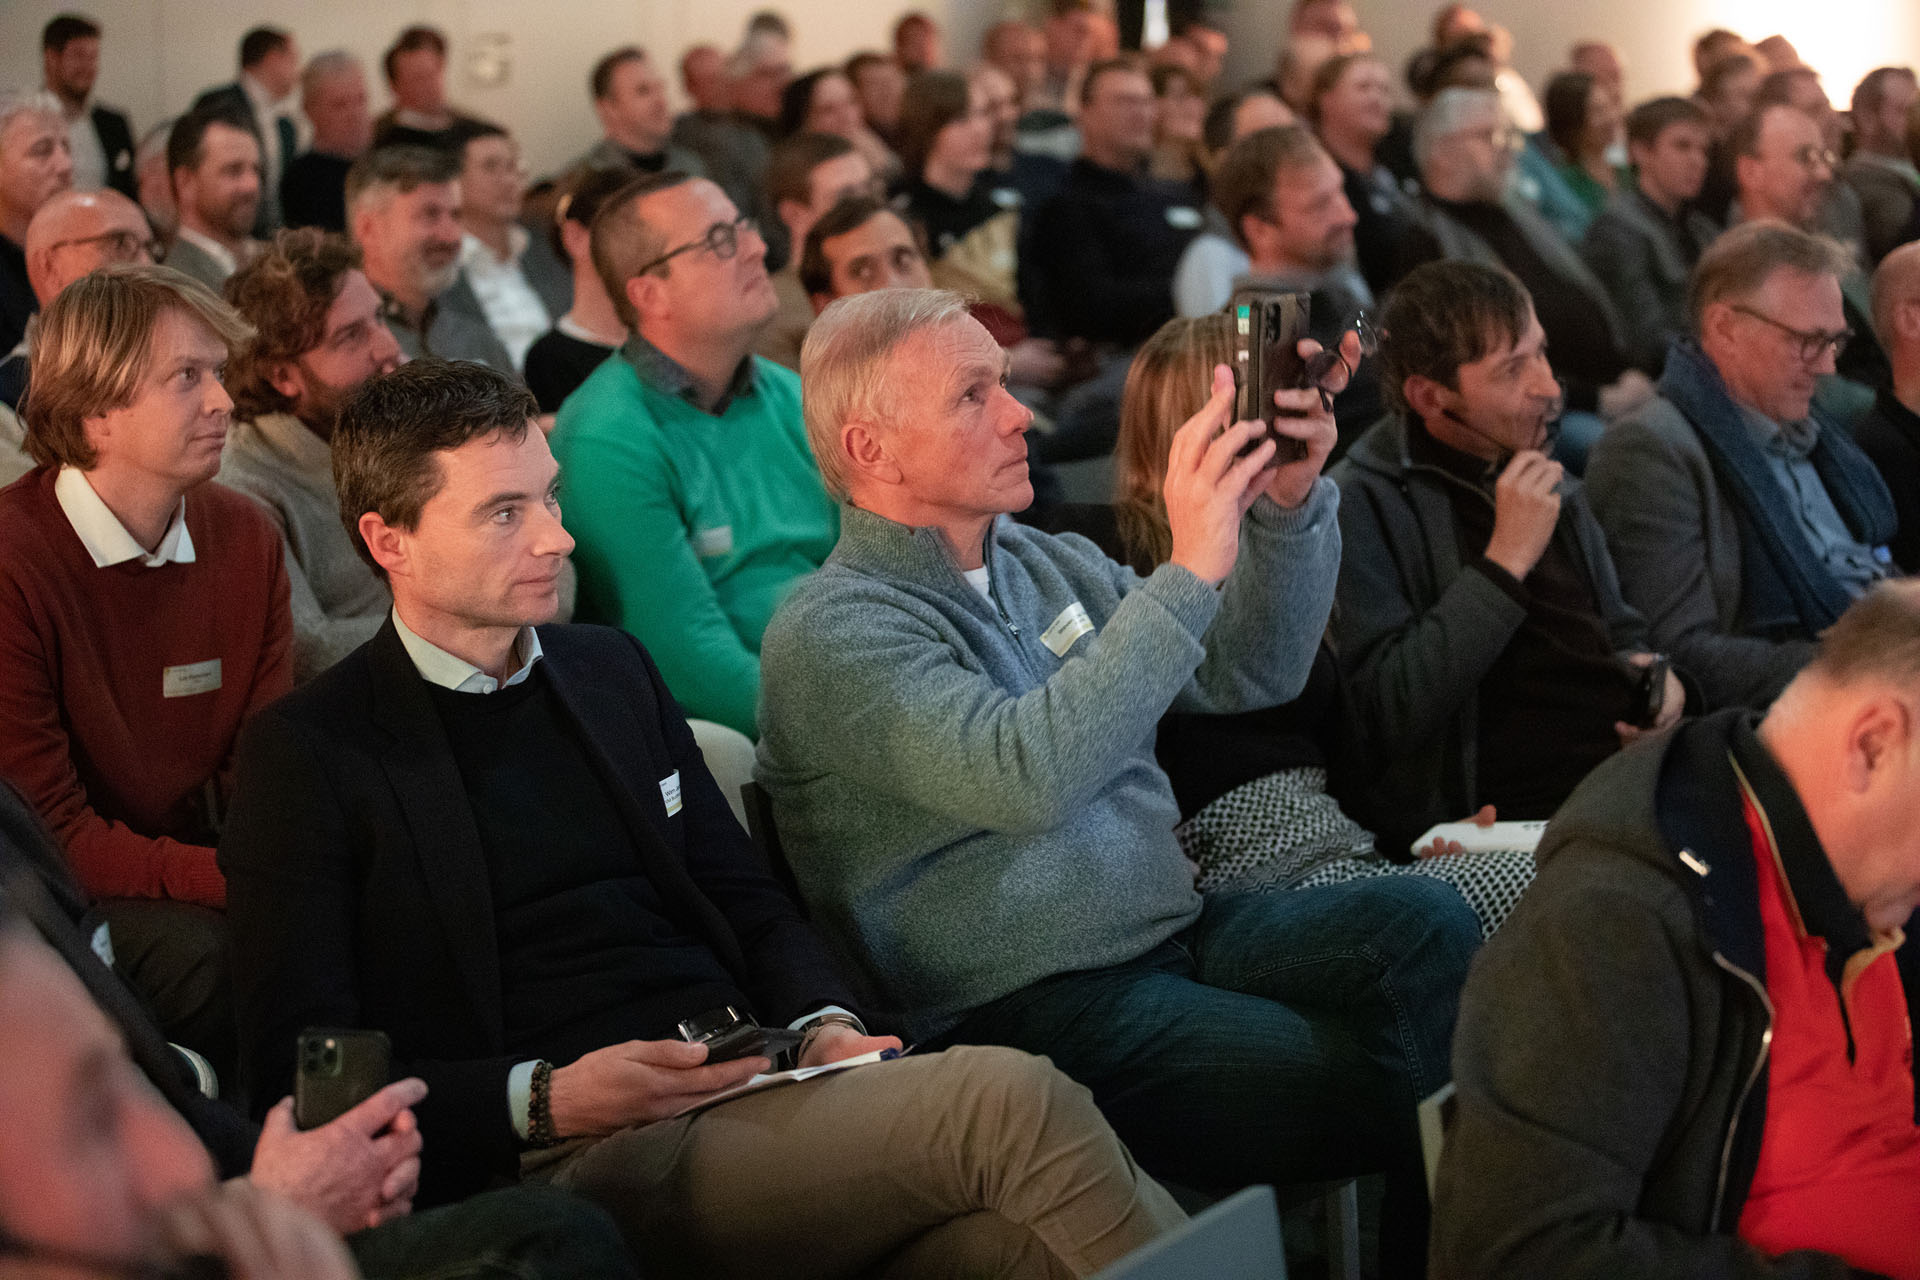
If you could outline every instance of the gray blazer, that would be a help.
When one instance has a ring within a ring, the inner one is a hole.
[[[1804,639],[1772,640],[1744,633],[1742,543],[1735,512],[1719,492],[1719,484],[1693,425],[1663,396],[1609,426],[1592,448],[1585,476],[1586,487],[1606,537],[1627,599],[1646,617],[1656,644],[1699,681],[1710,707],[1768,704],[1814,653],[1814,643]]]
[[[183,237],[175,239],[165,255],[164,265],[178,270],[204,284],[218,296],[231,272],[201,248]]]

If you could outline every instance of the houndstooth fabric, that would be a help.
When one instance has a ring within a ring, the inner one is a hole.
[[[1184,852],[1200,868],[1196,886],[1204,893],[1249,889],[1280,890],[1312,888],[1381,875],[1419,874],[1451,884],[1477,913],[1484,937],[1490,937],[1516,904],[1535,873],[1532,853],[1478,853],[1426,858],[1402,866],[1379,855],[1371,834],[1348,817],[1326,791],[1326,770],[1313,766],[1278,771],[1229,791],[1175,829]]]

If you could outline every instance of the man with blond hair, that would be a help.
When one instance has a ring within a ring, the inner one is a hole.
[[[1389,1175],[1382,1272],[1412,1274],[1424,1249],[1424,1204],[1412,1107],[1443,1081],[1453,998],[1479,935],[1475,916],[1453,889],[1417,876],[1385,877],[1296,893],[1199,895],[1174,835],[1179,809],[1152,752],[1155,726],[1169,709],[1218,714],[1280,704],[1299,695],[1330,612],[1339,560],[1338,491],[1319,473],[1337,433],[1317,391],[1280,391],[1275,431],[1303,449],[1283,464],[1261,421],[1230,423],[1234,379],[1217,366],[1210,399],[1175,435],[1166,487],[1172,558],[1143,580],[1078,537],[1054,537],[1008,520],[1033,501],[1024,434],[1032,416],[1004,387],[1007,356],[952,292],[892,289],[841,299],[818,318],[803,355],[807,434],[841,510],[841,536],[828,563],[784,604],[766,633],[759,768],[802,890],[922,1044],[1002,1044],[1044,1055],[1085,1086],[1146,1168],[1193,1186],[1304,1182],[1376,1171]]]
[[[138,206],[111,188],[94,191],[64,191],[43,204],[28,227],[26,242],[27,273],[36,303],[44,307],[71,282],[104,265],[116,262],[152,263],[157,245]],[[29,345],[24,336],[0,361],[0,485],[11,481],[32,468],[33,462],[26,450],[23,425],[17,415],[28,387]]]
[[[110,924],[116,968],[151,1004],[168,1036],[203,1053],[228,1077],[236,1054],[223,914],[227,890],[212,848],[225,811],[234,740],[245,717],[289,688],[288,585],[274,529],[252,501],[213,485],[233,406],[219,378],[231,354],[250,334],[243,320],[196,282],[166,267],[113,266],[78,280],[52,301],[35,330],[26,442],[39,468],[0,493],[0,659],[10,676],[0,688],[0,771],[53,828],[76,875]]]
[[[1920,775],[1920,583],[1880,583],[1844,612],[1763,719],[1736,708],[1690,722],[1601,764],[1560,811],[1538,850],[1538,878],[1476,964],[1463,996],[1454,1057],[1455,1109],[1439,1164],[1431,1274],[1438,1279],[1489,1276],[1835,1277],[1920,1275],[1920,1146],[1910,1028],[1920,1015],[1920,984],[1902,932],[1920,901],[1920,831],[1911,805]]]

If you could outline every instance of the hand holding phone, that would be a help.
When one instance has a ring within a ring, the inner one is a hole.
[[[387,1084],[391,1059],[391,1043],[381,1031],[332,1028],[309,1028],[300,1033],[297,1043],[294,1118],[298,1129],[311,1130],[332,1121],[372,1095]]]

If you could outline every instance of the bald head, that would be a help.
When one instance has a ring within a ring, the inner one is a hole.
[[[41,306],[45,306],[72,282],[107,264],[122,262],[151,263],[148,247],[153,235],[139,206],[117,191],[109,188],[90,192],[66,191],[53,196],[38,210],[29,225],[24,246],[31,286]]]
[[[1894,366],[1898,382],[1920,377],[1920,240],[1899,247],[1887,255],[1874,274],[1872,300],[1874,330]]]

